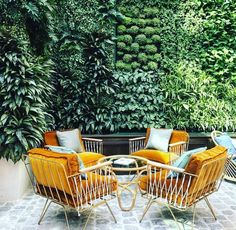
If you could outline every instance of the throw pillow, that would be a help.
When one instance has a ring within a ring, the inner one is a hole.
[[[168,148],[170,139],[173,129],[159,129],[151,128],[150,133],[150,135],[147,143],[145,147],[145,149],[156,149],[164,152],[168,152]]]
[[[72,149],[78,153],[83,152],[84,152],[83,144],[81,140],[82,140],[81,135],[79,129],[73,129],[75,130],[65,131],[61,131],[63,132],[57,131],[56,130],[57,137],[60,145],[64,147],[66,147]]]
[[[49,150],[57,153],[70,154],[76,154],[77,156],[78,163],[79,165],[79,169],[84,169],[85,167],[83,162],[79,155],[80,154],[78,154],[72,149],[66,147],[60,146],[45,145],[45,148]],[[81,175],[83,179],[86,179],[87,177],[87,175],[85,174],[83,174]]]
[[[179,168],[180,168],[184,169],[188,163],[192,155],[198,153],[205,151],[208,148],[206,147],[200,147],[202,148],[198,148],[184,152],[174,163],[172,166]],[[168,178],[170,178],[172,174],[174,178],[175,176],[176,178],[177,174],[176,172],[170,172],[168,176]]]
[[[215,141],[220,145],[226,148],[227,148],[228,154],[236,154],[236,149],[233,144],[231,137],[226,133],[224,133],[220,136],[215,138]]]

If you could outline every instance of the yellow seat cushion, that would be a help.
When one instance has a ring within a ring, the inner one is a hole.
[[[97,161],[102,158],[104,157],[104,155],[99,153],[89,152],[83,152],[78,154],[81,159],[83,162],[85,166],[86,167],[87,167],[97,164]]]
[[[48,187],[56,188],[69,194],[74,193],[70,189],[74,190],[73,185],[71,181],[67,180],[67,176],[70,176],[79,172],[79,168],[78,159],[76,154],[60,154],[47,150],[40,148],[35,148],[28,151],[29,156],[29,160],[32,168],[33,173],[35,176],[38,183]]]
[[[144,149],[131,153],[131,155],[136,156],[142,157],[147,159],[153,161],[159,162],[164,164],[168,164],[172,161],[176,160],[179,156],[177,154],[169,152],[163,152],[158,150],[148,149]]]

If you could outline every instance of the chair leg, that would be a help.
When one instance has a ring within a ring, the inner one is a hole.
[[[204,198],[204,199],[212,214],[215,220],[217,220],[217,218],[213,208],[210,203],[207,197]]]
[[[105,203],[107,207],[113,218],[116,224],[117,222],[117,221],[114,215],[114,214],[111,209],[108,203],[107,202],[106,200]]]
[[[89,215],[83,228],[83,230],[85,230],[87,226],[88,222],[93,210],[93,208],[91,208]]]
[[[65,206],[63,206],[65,217],[66,223],[68,230],[70,230],[69,222],[68,219],[67,210]]]
[[[167,203],[166,206],[170,212],[175,222],[178,227],[179,230],[181,230],[181,228],[173,212]]]
[[[51,200],[49,203],[49,199],[47,199],[44,205],[43,209],[41,213],[40,218],[38,222],[39,226],[46,213],[49,207],[52,202]]]
[[[144,217],[151,206],[153,202],[152,198],[150,198],[145,209],[143,214],[139,222],[141,223]]]
[[[192,230],[194,229],[194,225],[196,212],[196,204],[194,204],[193,207],[193,215],[192,226]]]

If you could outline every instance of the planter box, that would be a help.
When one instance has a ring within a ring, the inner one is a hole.
[[[12,201],[18,199],[22,196],[29,185],[29,178],[25,167],[23,162],[21,161],[20,161],[15,164],[11,161],[7,161],[6,159],[1,159],[0,162],[0,202]]]

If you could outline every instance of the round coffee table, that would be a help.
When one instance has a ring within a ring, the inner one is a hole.
[[[126,172],[130,173],[128,174],[133,176],[131,180],[123,181],[118,182],[117,197],[119,206],[122,211],[129,211],[134,207],[136,199],[138,188],[138,176],[139,172],[140,172],[146,168],[147,163],[147,159],[140,157],[129,155],[114,155],[112,156],[108,156],[103,158],[98,161],[98,163],[102,163],[108,161],[112,162],[112,167],[114,172]],[[125,207],[122,203],[122,194],[126,191],[128,191],[132,196],[132,201],[130,206],[129,207]],[[134,188],[130,188],[133,184]]]

